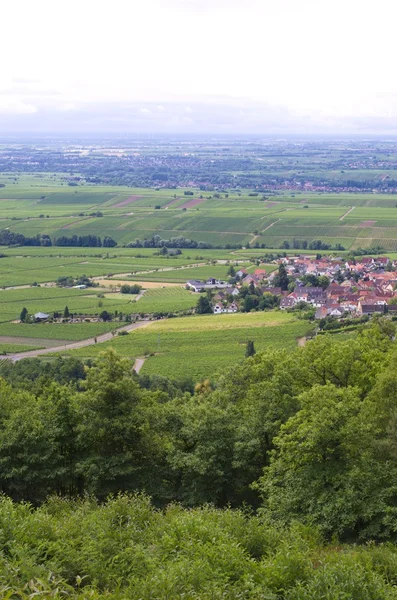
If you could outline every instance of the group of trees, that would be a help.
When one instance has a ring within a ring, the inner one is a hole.
[[[162,239],[159,235],[155,235],[151,238],[142,240],[138,239],[134,241],[127,244],[127,247],[142,248],[193,248],[204,249],[213,248],[213,245],[209,243],[201,241],[197,242],[197,241],[186,238],[182,236],[176,237],[169,239]]]
[[[87,287],[95,287],[99,285],[87,276],[84,274],[76,278],[69,276],[62,276],[58,277],[56,281],[56,285],[60,287],[71,287],[77,285],[83,285]]]
[[[239,295],[240,309],[243,312],[249,312],[252,310],[264,310],[278,307],[280,299],[277,295],[268,292],[262,293],[262,291],[251,282],[248,286],[243,285],[240,289]]]
[[[211,383],[199,386],[193,395],[171,386],[141,388],[137,377],[131,376],[131,364],[110,350],[89,367],[77,386],[61,384],[48,378],[13,382],[13,365],[3,374],[11,383],[2,382],[0,388],[0,490],[16,500],[25,499],[39,504],[50,493],[69,495],[88,492],[102,499],[110,493],[146,491],[160,506],[174,500],[191,507],[209,502],[219,506],[249,504],[285,524],[294,519],[317,525],[326,535],[338,534],[343,538],[365,539],[391,536],[396,523],[393,516],[397,475],[393,462],[396,448],[394,391],[397,387],[396,354],[393,343],[394,325],[385,318],[369,322],[355,339],[340,343],[323,335],[290,354],[280,350],[256,355],[219,378],[215,387]],[[251,339],[247,345],[247,356],[255,353]]]
[[[139,294],[142,288],[142,286],[138,284],[133,284],[131,285],[127,284],[123,284],[120,289],[121,294],[135,294],[133,295]]]
[[[114,239],[109,236],[104,236],[103,242],[99,236],[93,235],[86,235],[80,236],[74,235],[70,237],[62,236],[54,239],[53,243],[55,246],[88,247],[114,247],[118,244]]]
[[[85,247],[113,247],[117,245],[117,242],[109,236],[105,236],[102,242],[101,237],[94,235],[88,235],[80,236],[74,235],[70,237],[64,236],[51,239],[49,235],[45,234],[41,234],[31,237],[26,237],[24,234],[16,233],[6,230],[0,230],[0,245],[41,246],[62,246]]]
[[[45,234],[38,235],[31,237],[27,237],[24,235],[19,233],[15,233],[8,230],[0,230],[0,245],[10,246],[14,245],[25,246],[52,246],[52,242],[50,237]]]
[[[325,243],[320,240],[314,240],[310,242],[306,240],[300,240],[295,239],[291,242],[284,240],[281,246],[282,249],[291,249],[328,250],[342,251],[346,249],[342,245],[338,243],[333,246],[330,244]]]
[[[343,597],[373,600],[393,598],[397,549],[367,546],[341,552],[335,541],[395,540],[397,528],[397,427],[396,423],[397,353],[394,342],[395,328],[391,321],[381,317],[365,324],[356,337],[341,342],[325,334],[290,353],[283,351],[256,352],[251,339],[247,345],[248,358],[214,381],[205,380],[193,388],[160,378],[142,378],[132,373],[132,364],[110,349],[85,368],[77,359],[57,359],[53,364],[36,360],[0,366],[0,491],[15,501],[27,500],[39,506],[52,493],[68,498],[90,494],[86,501],[54,499],[34,513],[24,505],[18,508],[5,499],[0,502],[0,532],[8,550],[0,558],[2,571],[13,585],[36,576],[44,582],[47,569],[64,579],[72,594],[77,575],[94,591],[124,587],[123,597],[139,598],[162,597],[166,584],[169,597],[242,597],[302,600]],[[215,506],[187,512],[175,505],[163,513],[154,512],[145,498],[121,496],[98,508],[93,497],[100,501],[119,493],[148,493],[158,508],[175,501],[186,507]],[[247,516],[235,509],[243,505],[256,510],[256,516]],[[334,540],[329,548],[321,540]]]

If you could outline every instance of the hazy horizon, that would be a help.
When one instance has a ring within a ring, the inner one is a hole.
[[[144,3],[114,0],[111,5],[90,0],[70,0],[64,10],[48,0],[22,1],[3,7],[4,22],[19,27],[4,26],[0,43],[3,60],[0,88],[0,134],[19,132],[121,133],[246,134],[282,135],[320,134],[397,134],[397,83],[393,79],[394,21],[395,8],[390,0],[379,0],[375,8],[358,0],[328,2],[281,0],[275,3],[258,0],[247,0],[243,4],[235,0],[148,0]]]

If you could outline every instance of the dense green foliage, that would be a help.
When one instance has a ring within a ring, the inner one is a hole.
[[[393,391],[395,354],[393,341],[394,325],[389,321],[381,319],[370,323],[353,339],[337,342],[333,336],[322,336],[291,353],[282,350],[256,354],[221,376],[215,384],[198,385],[194,395],[173,386],[139,385],[139,377],[132,376],[130,360],[120,357],[111,349],[99,355],[96,362],[83,375],[80,360],[59,361],[40,372],[40,361],[27,361],[27,376],[24,364],[1,367],[4,378],[0,392],[0,483],[2,491],[13,498],[40,502],[50,493],[74,494],[76,489],[104,498],[110,493],[145,491],[161,506],[174,499],[192,507],[209,501],[217,506],[238,505],[244,502],[263,507],[273,518],[286,523],[293,517],[315,524],[325,533],[357,538],[387,537],[393,534],[393,503],[397,474],[393,474]],[[29,378],[36,382],[34,386],[22,384]]]
[[[155,511],[145,497],[122,495],[99,506],[94,500],[68,501],[52,498],[37,511],[25,504],[17,505],[6,499],[0,501],[0,536],[3,552],[0,556],[0,592],[3,598],[56,598],[131,600],[221,600],[225,599],[238,600],[392,600],[397,598],[396,585],[397,551],[393,545],[358,547],[325,544],[316,530],[296,524],[286,529],[270,525],[265,519],[247,515],[237,510],[218,510],[208,507],[187,511],[173,504],[164,512]]]
[[[363,599],[379,600],[397,598],[396,585],[397,479],[396,391],[397,387],[395,329],[391,321],[380,317],[363,326],[356,336],[344,342],[325,334],[290,353],[282,350],[257,353],[214,381],[204,380],[193,388],[188,381],[173,383],[164,378],[134,375],[129,361],[109,349],[84,369],[80,361],[57,359],[56,364],[22,360],[18,365],[1,364],[0,399],[0,486],[6,497],[0,502],[1,574],[5,593],[23,598],[37,592],[61,598],[61,590],[75,598],[249,598],[274,600]],[[343,546],[336,538],[347,544],[371,540],[387,545]],[[156,511],[143,494],[151,495]],[[11,502],[28,501],[35,507]]]

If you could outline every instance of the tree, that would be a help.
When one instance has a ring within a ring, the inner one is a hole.
[[[111,321],[112,316],[111,315],[108,311],[104,310],[100,313],[99,317],[105,322],[110,321]]]
[[[109,236],[105,236],[104,240],[103,241],[103,247],[115,247],[117,244],[117,242]]]
[[[257,306],[259,302],[257,296],[250,295],[246,295],[244,299],[243,307],[242,308],[243,312],[249,312]]]
[[[228,275],[233,278],[234,276],[235,278],[236,272],[236,271],[233,265],[230,265],[227,272]]]
[[[259,485],[266,498],[265,506],[284,523],[297,518],[316,524],[326,533],[335,532],[346,534],[357,527],[365,511],[365,507],[372,484],[368,482],[368,466],[364,464],[368,457],[365,449],[370,437],[368,424],[358,417],[362,404],[355,388],[340,389],[330,383],[325,386],[315,386],[300,397],[302,409],[284,425],[275,441],[276,451]]]
[[[329,278],[326,276],[322,275],[318,277],[318,285],[324,290],[329,286],[330,282]]]
[[[67,304],[64,309],[63,317],[65,318],[69,318],[70,314]]]
[[[28,311],[26,307],[24,307],[21,312],[20,315],[20,321],[22,322],[26,322],[26,319],[28,315]]]
[[[252,340],[248,340],[246,347],[245,356],[247,358],[255,355],[256,351],[254,346],[254,342]]]
[[[203,314],[212,313],[212,307],[210,302],[208,298],[204,296],[200,296],[200,297],[197,302],[196,307],[196,313],[199,314]]]
[[[283,291],[288,289],[289,282],[289,278],[285,267],[284,264],[280,264],[278,271],[278,272],[274,278],[273,283],[274,287],[280,287]]]
[[[111,349],[100,354],[96,365],[87,370],[86,391],[78,400],[78,441],[81,455],[77,468],[78,473],[85,479],[86,489],[100,498],[105,498],[111,493],[136,490],[142,486],[143,479],[152,477],[148,467],[156,453],[156,440],[151,436],[145,423],[144,413],[141,409],[142,394],[138,386],[131,378],[131,363],[126,359],[121,358]]]
[[[259,302],[259,308],[263,310],[277,307],[279,304],[279,298],[278,296],[268,292],[265,292]]]

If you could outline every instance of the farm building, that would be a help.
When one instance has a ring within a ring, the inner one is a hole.
[[[212,289],[216,289],[227,288],[229,284],[226,282],[212,278],[211,278],[206,281],[190,280],[186,282],[186,288],[191,290],[195,292],[199,292]]]
[[[36,321],[44,321],[48,319],[50,315],[45,313],[39,312],[35,314],[34,317]]]

